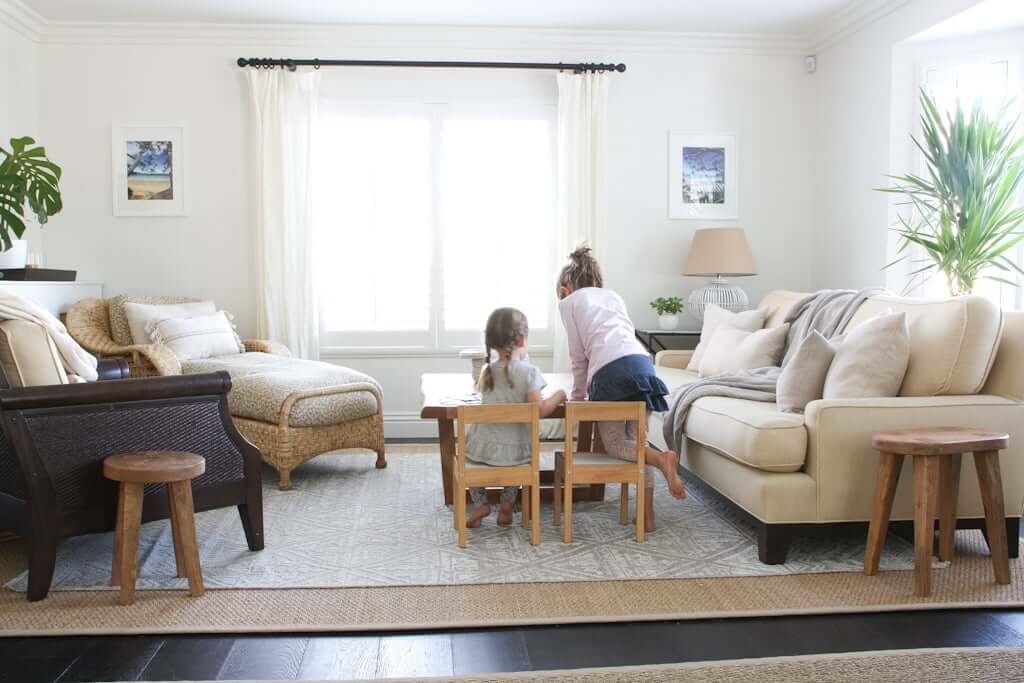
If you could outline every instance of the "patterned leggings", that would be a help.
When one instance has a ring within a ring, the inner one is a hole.
[[[637,459],[637,422],[598,422],[597,429],[606,453],[616,458],[635,463]],[[647,485],[650,486],[655,469],[649,465],[646,469]]]
[[[472,487],[469,490],[473,504],[478,507],[487,503],[486,491],[486,487]],[[514,503],[519,491],[519,487],[510,486],[503,488],[500,499],[502,504],[509,503]]]

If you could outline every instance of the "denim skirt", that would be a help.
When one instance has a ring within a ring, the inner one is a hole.
[[[601,368],[593,377],[588,392],[590,401],[641,401],[646,403],[648,411],[663,412],[668,411],[668,405],[665,399],[669,392],[667,386],[656,376],[654,366],[650,357],[644,354],[636,354],[622,357]]]

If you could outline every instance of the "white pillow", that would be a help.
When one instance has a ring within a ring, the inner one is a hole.
[[[686,370],[698,373],[703,356],[706,352],[715,333],[719,327],[727,327],[751,332],[762,329],[768,314],[768,309],[759,309],[735,313],[713,304],[705,309],[701,338],[691,357]]]
[[[863,322],[841,337],[833,338],[832,343],[837,349],[826,378],[823,390],[823,399],[894,397],[898,396],[909,363],[910,353],[909,332],[906,313],[901,312],[872,318]]]
[[[780,373],[777,384],[777,406],[781,412],[794,413],[802,413],[809,402],[822,398],[826,379],[837,348],[816,330],[812,330],[809,335],[799,342],[793,354]]]
[[[789,323],[773,328],[750,331],[727,327],[719,329],[713,337],[701,361],[699,373],[701,377],[708,377],[725,373],[731,373],[765,367],[779,366],[783,353],[789,328]]]
[[[147,323],[146,329],[153,343],[163,344],[172,350],[180,361],[192,360],[241,353],[245,350],[235,330],[229,314],[223,311],[218,311],[213,314],[183,318],[170,318],[162,320],[152,320]]]
[[[213,314],[217,312],[214,301],[204,301],[162,305],[145,304],[129,302],[123,304],[125,314],[134,344],[148,344],[152,342],[146,330],[147,323],[152,320],[161,320],[171,318],[184,318],[193,316]]]

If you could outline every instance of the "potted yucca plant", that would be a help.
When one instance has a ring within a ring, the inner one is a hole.
[[[1024,237],[1020,230],[1024,217],[1020,203],[1024,189],[1024,159],[1021,154],[1024,139],[1018,129],[1019,118],[1009,118],[1009,103],[991,117],[977,104],[968,115],[958,102],[956,111],[943,116],[932,97],[922,90],[921,99],[922,138],[911,137],[924,156],[927,168],[923,175],[891,176],[894,185],[881,191],[899,194],[906,198],[904,210],[895,229],[900,235],[899,257],[889,267],[912,256],[912,245],[921,248],[927,257],[915,263],[907,289],[912,289],[937,273],[945,276],[952,296],[971,293],[979,279],[986,278],[1018,286],[1011,277],[1024,272],[1014,258],[1014,249]]]
[[[0,147],[0,268],[24,268],[27,254],[25,241],[20,239],[25,231],[26,207],[41,225],[63,208],[59,185],[61,169],[46,157],[45,149],[41,146],[35,146],[35,140],[29,137],[10,139],[11,150]]]

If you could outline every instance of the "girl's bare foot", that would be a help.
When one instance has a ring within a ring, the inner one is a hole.
[[[491,509],[489,505],[485,504],[474,509],[467,518],[466,523],[467,528],[478,528],[485,517],[489,516]]]
[[[511,524],[513,520],[513,506],[511,502],[502,502],[500,506],[497,521],[498,525],[506,526]]]
[[[666,479],[670,493],[675,499],[683,499],[686,497],[685,484],[678,474],[679,456],[673,451],[666,451],[661,464],[662,471]]]

